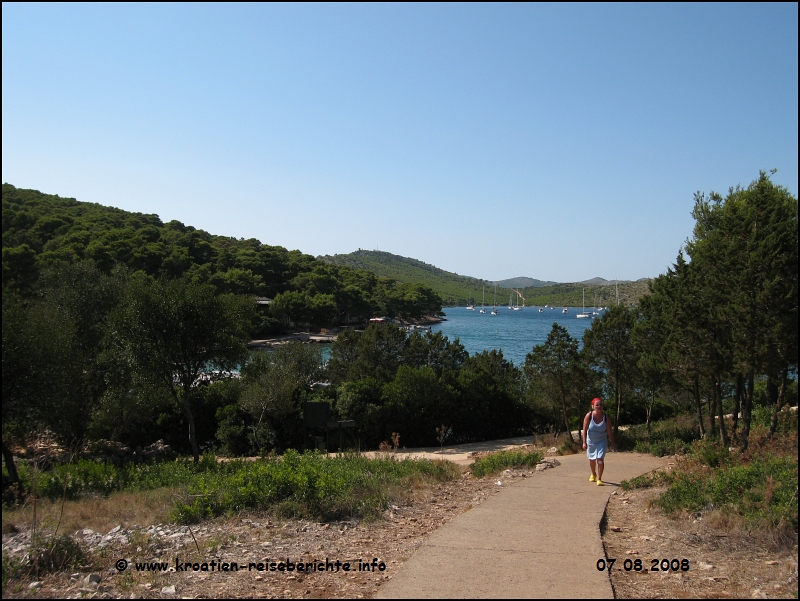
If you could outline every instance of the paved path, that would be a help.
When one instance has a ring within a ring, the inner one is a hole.
[[[378,598],[385,598],[614,598],[607,572],[597,572],[596,561],[604,556],[599,527],[610,494],[619,487],[620,482],[649,471],[663,464],[662,459],[635,453],[612,453],[607,456],[603,488],[588,482],[589,470],[585,454],[557,457],[561,465],[517,482],[438,529],[379,591]]]

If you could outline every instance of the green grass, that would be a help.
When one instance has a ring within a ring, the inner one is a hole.
[[[747,453],[732,452],[717,440],[697,440],[690,444],[678,439],[648,442],[652,451],[672,444],[684,447],[689,452],[673,472],[653,472],[622,483],[624,490],[664,485],[668,487],[655,502],[668,514],[684,512],[705,512],[714,511],[741,524],[747,529],[769,531],[779,530],[797,533],[798,515],[797,423],[795,415],[788,412],[780,416],[778,434],[772,438],[767,435],[768,415],[764,410],[757,423],[755,419]]]
[[[665,492],[660,496],[658,503],[668,514],[684,510],[695,511],[703,509],[715,509],[725,512],[732,512],[742,517],[752,526],[778,527],[782,522],[797,532],[797,489],[798,483],[796,462],[786,458],[773,458],[764,460],[758,459],[746,465],[737,465],[720,468],[710,477],[703,474],[691,473],[679,473]]]
[[[493,474],[505,469],[513,467],[534,466],[542,459],[542,454],[536,451],[512,450],[500,451],[478,459],[472,464],[471,469],[473,476],[477,477],[481,477]]]
[[[620,431],[617,442],[619,450],[629,450],[661,456],[688,453],[691,447],[691,443],[699,438],[699,431],[693,416],[684,415],[676,418],[662,420],[651,423],[650,434],[644,424],[632,426],[625,431]]]
[[[369,459],[359,455],[345,455],[332,458],[312,453],[299,454],[289,450],[281,459],[240,463],[235,471],[227,473],[209,472],[200,475],[189,484],[188,493],[194,499],[176,504],[175,518],[181,522],[191,522],[229,512],[245,509],[274,509],[280,514],[295,517],[309,517],[332,519],[350,516],[373,517],[388,506],[390,499],[422,481],[445,481],[457,477],[458,469],[450,462],[408,459],[400,461],[390,458]]]
[[[116,467],[110,464],[83,461],[38,474],[37,491],[40,496],[55,500],[63,495],[65,482],[68,499],[90,494],[109,494],[116,491],[140,491],[166,487],[177,488],[180,492],[173,511],[173,519],[185,523],[243,510],[269,510],[285,516],[333,519],[348,517],[374,517],[387,507],[390,501],[403,495],[408,489],[429,483],[449,480],[458,476],[459,469],[451,462],[387,458],[371,459],[356,454],[333,457],[309,452],[302,454],[290,450],[282,457],[252,461],[217,462],[213,456],[207,455],[197,464],[187,460],[141,466]],[[33,490],[33,474],[24,468],[20,474],[27,490]]]

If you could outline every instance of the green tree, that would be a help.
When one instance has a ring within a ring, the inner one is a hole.
[[[524,368],[525,379],[559,409],[567,432],[573,442],[569,418],[577,413],[580,396],[580,389],[578,341],[570,336],[564,327],[554,323],[544,344],[535,346],[526,357]]]
[[[215,294],[212,286],[193,283],[185,280],[161,280],[154,282],[144,279],[132,280],[127,296],[116,313],[110,335],[116,351],[138,377],[152,382],[167,389],[184,412],[189,426],[189,439],[195,461],[199,461],[199,455],[193,409],[196,394],[194,389],[201,375],[215,370],[223,372],[236,368],[246,357],[247,351],[245,346],[255,310],[252,298]]]
[[[622,407],[626,397],[630,397],[634,387],[639,378],[637,363],[639,357],[632,340],[632,331],[636,318],[635,310],[620,306],[615,306],[604,312],[600,318],[594,320],[590,328],[585,331],[583,340],[586,355],[593,366],[598,369],[607,389],[614,400],[616,413],[614,422],[615,436],[619,427]]]
[[[783,380],[783,374],[797,367],[797,331],[798,225],[797,199],[784,188],[773,184],[766,173],[762,172],[745,190],[739,187],[731,189],[725,198],[713,193],[707,198],[700,194],[696,195],[693,215],[696,221],[693,238],[687,245],[687,252],[703,278],[704,287],[717,306],[718,316],[712,325],[717,328],[719,322],[729,323],[732,369],[742,376],[746,384],[742,410],[743,426],[740,439],[742,451],[747,448],[753,402],[754,379],[762,374],[772,381]],[[776,396],[771,401],[778,407],[783,400]],[[767,386],[774,391],[778,386]]]
[[[73,359],[76,335],[74,322],[55,306],[47,303],[25,301],[10,293],[3,293],[2,408],[3,414],[2,447],[3,455],[12,483],[19,480],[9,447],[12,442],[22,443],[31,435],[45,428],[51,429],[64,441],[71,443],[69,427],[65,427],[73,416],[67,415],[71,408],[72,393],[75,389],[79,375],[78,365]]]

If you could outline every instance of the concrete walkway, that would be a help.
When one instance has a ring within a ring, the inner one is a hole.
[[[663,464],[662,459],[635,453],[612,453],[607,456],[603,488],[587,481],[590,473],[585,454],[557,457],[561,465],[515,483],[438,529],[378,592],[378,598],[614,598],[607,572],[598,572],[596,561],[604,556],[599,527],[609,497],[622,481],[647,472]]]

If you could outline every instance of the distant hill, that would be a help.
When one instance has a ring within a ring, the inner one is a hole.
[[[548,281],[544,281],[527,277],[517,277],[499,281],[491,282],[491,284],[506,288],[517,288],[540,287],[549,286],[558,284],[558,282]]]
[[[452,273],[415,259],[404,257],[381,251],[358,250],[353,253],[321,256],[316,259],[332,264],[370,271],[377,275],[406,283],[421,283],[433,289],[444,299],[446,306],[465,306],[469,300],[480,304],[482,289],[485,285],[487,303],[491,304],[495,283],[498,287],[497,298],[500,304],[505,304],[513,288],[519,290],[528,306],[540,306],[545,305],[582,307],[584,289],[587,306],[609,306],[616,303],[617,288],[616,281],[594,278],[586,282],[570,283],[556,283],[521,277],[495,282]],[[619,282],[619,297],[621,303],[627,305],[636,304],[641,296],[649,292],[647,278],[636,282]]]
[[[446,305],[466,305],[469,300],[480,302],[482,286],[488,288],[495,285],[491,282],[446,271],[416,259],[404,257],[381,251],[358,250],[352,253],[320,256],[317,259],[331,264],[370,271],[379,276],[407,283],[422,283],[436,291],[445,301]],[[503,294],[507,295],[508,291],[504,290]]]
[[[585,281],[577,282],[577,284],[595,285],[599,285],[603,286],[608,285],[614,285],[618,283],[621,284],[631,282],[628,280],[607,280],[603,278],[599,277],[595,277]],[[644,279],[647,280],[647,278]]]

